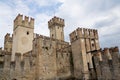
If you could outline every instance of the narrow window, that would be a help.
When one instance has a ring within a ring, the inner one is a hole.
[[[29,31],[27,31],[27,35],[29,35]]]
[[[94,47],[94,44],[92,44],[92,47]]]

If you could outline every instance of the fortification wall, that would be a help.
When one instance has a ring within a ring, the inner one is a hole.
[[[15,61],[11,61],[11,53],[7,52],[2,52],[2,54],[0,54],[0,67],[1,65],[0,70],[0,78],[1,80],[4,79],[11,80],[15,79],[20,80],[24,79],[25,80],[34,80],[35,78],[35,70],[33,64],[35,63],[33,62],[34,60],[36,58],[30,55],[29,56],[24,54],[23,60],[21,60],[21,53],[16,53],[15,56]],[[26,53],[29,54],[31,53]]]
[[[36,68],[37,74],[37,79],[49,79],[57,77],[56,76],[56,46],[55,39],[52,39],[48,37],[40,35],[39,37],[38,35],[38,37],[34,39],[33,44],[35,48],[34,49],[36,50],[32,51],[37,53],[37,64]]]
[[[104,48],[104,50],[102,50],[96,54],[94,54],[95,69],[96,69],[97,74],[97,78],[100,79],[107,79],[105,80],[112,79],[119,80],[120,76],[119,77],[120,73],[120,70],[119,63],[120,65],[119,58],[120,60],[118,47],[114,47],[112,48]],[[99,57],[101,56],[101,58]],[[101,52],[101,55],[100,54]]]

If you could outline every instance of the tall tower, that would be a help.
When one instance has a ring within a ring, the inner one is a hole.
[[[34,30],[34,19],[32,18],[28,19],[30,18],[26,16],[24,18],[23,15],[18,14],[18,15],[14,21],[13,35],[13,39],[12,54],[12,60],[14,60],[15,53],[21,53],[22,54],[28,51],[32,50],[32,45]]]
[[[64,28],[65,24],[64,23],[64,19],[62,19],[58,17],[54,16],[56,17],[52,18],[49,22],[48,20],[48,24],[50,31],[50,37],[53,38],[57,39],[65,41],[64,40]]]
[[[96,51],[100,50],[99,42],[98,38],[98,34],[97,30],[93,29],[77,28],[79,29],[74,30],[70,35],[70,39],[71,43],[72,53],[74,65],[74,75],[76,78],[81,79],[85,78],[85,80],[89,79],[93,79],[97,78],[95,76],[94,68],[95,70],[94,66],[93,53],[98,52]],[[100,52],[99,53],[100,55]],[[101,57],[100,58],[101,60]]]
[[[12,38],[9,33],[7,33],[4,38],[4,50],[8,52],[11,52],[12,50],[12,40],[13,42]]]

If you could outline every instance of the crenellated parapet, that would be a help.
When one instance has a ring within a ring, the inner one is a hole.
[[[118,59],[119,57],[119,48],[117,47],[113,47],[109,48],[103,48],[105,49],[101,51],[102,55],[105,56],[106,55],[108,60]]]
[[[36,39],[40,39],[39,38],[43,40],[49,40],[59,42],[65,44],[63,43],[67,44],[69,43],[58,39],[57,39],[46,36],[39,34],[41,35],[37,34],[36,33],[34,40]]]
[[[13,40],[13,36],[10,35],[10,33],[7,33],[4,38],[4,44],[8,43],[12,43]]]
[[[116,47],[111,47],[109,50],[111,54],[113,61],[114,64],[119,63],[120,63],[120,56],[119,49],[116,45]]]
[[[12,42],[12,36],[10,36],[10,33],[7,33],[5,36],[5,37],[4,41],[7,42]]]
[[[116,52],[119,53],[119,49],[116,45],[116,47],[112,48],[112,52]]]
[[[54,16],[54,18],[52,18],[49,22],[48,20],[48,24],[49,28],[53,26],[54,25],[61,25],[59,26],[64,27],[65,26],[64,19]]]
[[[108,60],[112,60],[112,56],[111,56],[109,48],[104,48],[104,52],[103,53],[107,56]]]
[[[26,17],[28,16],[23,17],[23,15],[19,14],[18,15],[15,19],[14,22],[14,30],[18,27],[16,26],[21,26],[31,28],[33,29],[34,27],[34,18]]]
[[[98,31],[94,29],[90,29],[82,28],[78,28],[70,34],[70,40],[73,41],[79,38],[85,38],[94,39],[98,39]]]
[[[13,36],[12,36],[8,33],[7,33],[4,38],[4,50],[8,51],[9,52],[13,51],[12,50],[12,48]]]
[[[108,48],[104,48],[103,53],[105,54],[109,53],[113,54],[115,52],[119,53],[119,49],[116,45],[115,47]]]

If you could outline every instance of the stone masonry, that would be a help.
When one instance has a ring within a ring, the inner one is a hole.
[[[49,21],[48,22],[48,27],[50,31],[50,37],[34,33],[34,19],[32,18],[27,17],[19,14],[14,21],[13,35],[11,37],[9,33],[8,32],[5,36],[4,41],[4,49],[0,48],[0,80],[119,80],[120,78],[120,58],[119,49],[118,47],[104,48],[103,50],[100,48],[99,41],[98,31],[95,29],[78,28],[72,32],[70,34],[70,42],[66,42],[64,39],[64,31],[65,23],[64,19],[55,16]]]

